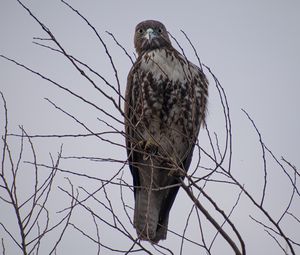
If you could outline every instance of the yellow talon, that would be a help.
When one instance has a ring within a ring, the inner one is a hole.
[[[169,172],[168,174],[169,176],[182,177],[186,174],[183,173],[183,169],[179,167],[180,166],[176,163],[177,161],[177,159],[174,155],[173,158],[172,156],[167,164],[169,167]]]
[[[143,152],[144,154],[143,159],[146,160],[150,158],[148,157],[155,155],[158,151],[158,144],[151,138],[150,138],[146,141],[140,141],[138,144],[138,145]]]

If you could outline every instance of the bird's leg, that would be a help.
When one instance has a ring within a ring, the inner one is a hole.
[[[169,171],[168,174],[170,176],[178,177],[182,177],[186,174],[183,171],[183,170],[177,162],[177,158],[174,156],[170,156],[166,165],[167,165]]]
[[[143,156],[143,160],[145,160],[149,159],[149,157],[154,155],[157,154],[158,150],[158,144],[151,138],[147,139],[149,140],[143,140],[139,142],[138,143],[139,148],[143,151],[144,155]]]

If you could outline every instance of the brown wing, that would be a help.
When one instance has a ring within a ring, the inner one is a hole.
[[[195,129],[194,138],[188,152],[185,157],[182,161],[182,168],[187,172],[190,166],[192,159],[194,149],[195,145],[198,135],[201,124],[204,124],[206,112],[207,97],[208,91],[208,81],[205,76],[201,69],[194,65],[192,67],[197,69],[198,77],[192,80],[197,83],[201,86],[203,92],[199,100],[200,101],[196,103],[196,107],[199,109],[195,111],[195,123],[199,122],[197,126],[199,127]],[[163,227],[167,225],[168,218],[170,210],[173,204],[179,189],[179,185],[178,187],[171,188],[162,206],[159,217],[159,229],[162,224]],[[172,181],[171,185],[180,183],[180,181],[178,178],[184,178],[184,177],[170,178]]]
[[[125,115],[125,126],[126,142],[128,161],[131,173],[133,177],[134,193],[135,196],[136,192],[136,187],[140,185],[138,171],[137,167],[134,165],[135,159],[135,153],[133,147],[132,142],[134,138],[134,120],[135,118],[134,109],[136,109],[135,102],[133,95],[133,77],[136,70],[136,63],[131,69],[128,75],[127,81],[127,85],[125,95],[125,105],[124,109]]]

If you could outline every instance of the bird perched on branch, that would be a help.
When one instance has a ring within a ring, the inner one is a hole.
[[[166,239],[169,215],[170,210],[177,194],[180,184],[179,177],[183,179],[190,165],[194,148],[201,124],[204,124],[208,93],[208,82],[201,69],[189,61],[172,46],[167,30],[161,22],[153,20],[146,20],[136,26],[134,38],[134,44],[138,57],[131,69],[128,76],[125,100],[125,118],[126,142],[129,166],[133,177],[135,203],[134,220],[134,226],[140,239],[156,243],[162,239]]]

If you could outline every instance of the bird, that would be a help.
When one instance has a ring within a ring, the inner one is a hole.
[[[196,143],[200,127],[204,125],[207,109],[208,87],[208,81],[202,69],[191,62],[182,54],[173,47],[167,29],[160,21],[152,20],[145,20],[136,25],[134,37],[134,47],[138,56],[128,74],[125,95],[124,115],[125,123],[125,135],[127,154],[127,159],[133,179],[134,199],[134,209],[133,224],[139,240],[146,240],[154,244],[167,238],[169,215],[181,182],[185,177],[191,163],[193,151]]]

